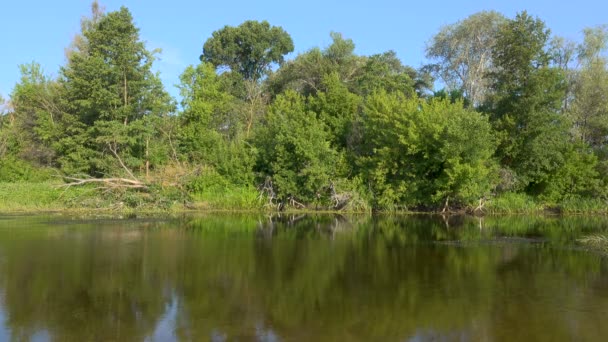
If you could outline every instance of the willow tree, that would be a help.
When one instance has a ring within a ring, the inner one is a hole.
[[[498,30],[506,20],[500,13],[493,11],[484,11],[472,15],[465,19],[456,23],[445,26],[434,36],[426,49],[426,57],[436,62],[429,66],[443,81],[447,85],[449,90],[460,90],[472,105],[478,105],[483,102],[489,89],[486,74],[494,70],[493,64],[492,51],[496,43]]]

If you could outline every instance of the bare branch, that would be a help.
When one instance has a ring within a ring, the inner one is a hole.
[[[117,159],[122,167],[132,179],[138,182],[139,182],[128,167],[126,167],[126,166],[120,157],[117,152],[117,148],[116,144],[107,143],[110,150]]]

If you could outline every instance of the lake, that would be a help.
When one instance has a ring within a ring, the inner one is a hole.
[[[250,341],[562,341],[603,341],[608,335],[608,258],[601,253],[582,248],[575,240],[588,235],[608,232],[608,219],[575,217],[459,217],[405,216],[253,215],[198,215],[161,219],[139,218],[124,219],[80,218],[59,215],[39,216],[0,216],[0,340],[61,341]]]

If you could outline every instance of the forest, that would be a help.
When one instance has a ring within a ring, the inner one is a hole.
[[[427,64],[419,68],[403,65],[393,50],[368,56],[355,54],[355,41],[331,31],[331,45],[311,48],[288,59],[295,47],[288,32],[265,21],[246,21],[238,26],[219,27],[201,46],[200,64],[188,66],[180,76],[179,99],[172,98],[152,68],[159,51],[149,49],[141,39],[134,18],[127,8],[107,12],[95,1],[90,14],[81,21],[81,32],[67,45],[65,64],[52,77],[36,62],[20,65],[21,79],[0,103],[0,208],[36,207],[149,208],[390,211],[506,211],[533,208],[592,211],[608,211],[608,73],[607,62],[608,26],[584,28],[581,43],[555,36],[541,19],[522,11],[511,19],[493,11],[480,12],[438,29],[426,47]]]

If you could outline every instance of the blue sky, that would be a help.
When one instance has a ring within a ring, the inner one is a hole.
[[[454,1],[338,0],[279,1],[275,0],[176,0],[168,1],[146,0],[107,0],[99,2],[110,12],[124,5],[130,9],[140,30],[140,35],[150,49],[160,48],[164,51],[155,67],[160,73],[166,88],[175,96],[177,92],[174,87],[180,73],[187,65],[197,63],[204,41],[216,30],[226,25],[237,25],[246,20],[267,20],[273,25],[282,26],[293,38],[297,54],[316,46],[326,47],[330,42],[329,31],[336,31],[354,40],[357,54],[372,54],[394,49],[405,64],[418,67],[424,63],[424,48],[426,43],[443,25],[455,22],[481,10],[496,10],[511,18],[521,9],[540,17],[555,34],[580,41],[582,28],[608,23],[608,0],[581,0],[564,3],[554,0],[473,1],[469,0]],[[34,61],[39,62],[47,74],[56,75],[60,66],[65,63],[64,50],[79,31],[80,17],[90,14],[90,0],[27,1],[7,0],[2,3],[0,15],[0,43],[3,48],[0,54],[0,94],[6,98],[19,78],[18,65]]]

